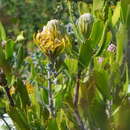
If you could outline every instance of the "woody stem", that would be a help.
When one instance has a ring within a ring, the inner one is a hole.
[[[81,73],[79,72],[78,71],[77,82],[75,90],[74,98],[73,102],[74,106],[74,114],[77,121],[78,125],[80,129],[81,130],[85,130],[83,122],[79,113],[78,105],[79,95],[80,79]]]

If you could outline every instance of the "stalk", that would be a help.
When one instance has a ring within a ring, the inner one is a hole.
[[[51,78],[52,74],[51,69],[52,71],[51,64],[49,64],[48,67],[48,96],[49,104],[49,108],[51,116],[51,117],[55,117],[55,113],[53,100],[52,87],[52,83]]]
[[[86,130],[84,126],[83,122],[80,116],[78,107],[79,95],[80,79],[81,73],[82,72],[78,72],[77,81],[77,83],[75,88],[74,101],[73,99],[74,109],[74,114],[77,121],[78,125],[80,129],[81,130]]]
[[[80,74],[81,76],[80,72],[78,72],[77,81],[77,83],[75,89],[74,99],[73,103],[76,108],[78,105],[79,93],[80,81]]]

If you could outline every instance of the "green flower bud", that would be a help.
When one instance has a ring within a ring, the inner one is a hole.
[[[23,41],[25,39],[23,33],[25,32],[21,31],[21,33],[17,36],[16,41],[16,42]]]
[[[91,31],[93,23],[93,17],[90,13],[86,13],[82,15],[81,15],[78,20],[77,23],[79,31],[82,33],[85,38],[89,38],[88,37]]]
[[[53,20],[48,21],[47,26],[45,26],[49,29],[48,30],[52,31],[56,31],[57,30],[61,31],[61,27],[62,25],[60,21],[55,19]]]

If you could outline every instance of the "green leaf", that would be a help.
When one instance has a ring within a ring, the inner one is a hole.
[[[81,87],[80,85],[80,90],[79,107],[80,113],[84,118],[88,120],[90,129],[100,128],[102,130],[106,130],[107,128],[107,116],[105,110],[106,112],[105,103],[103,100],[102,95],[98,90],[96,87],[96,82],[95,73],[93,73],[93,76],[89,77],[89,78],[86,83],[84,83]],[[102,124],[102,119],[105,122],[103,123]]]
[[[61,108],[63,103],[63,95],[64,94],[60,93],[56,96],[55,101],[55,105],[57,109]]]
[[[128,5],[127,18],[127,26],[129,29],[130,25],[130,4]]]
[[[120,2],[118,2],[113,14],[112,19],[112,25],[115,26],[118,21],[120,17],[120,15],[121,7]]]
[[[123,57],[123,53],[124,49],[126,49],[128,41],[128,36],[126,26],[122,24],[120,24],[119,31],[117,33],[117,37],[116,35],[117,39],[117,49],[116,62],[119,63],[120,66],[122,63]]]
[[[25,117],[25,115],[24,115],[22,110],[18,109],[15,107],[10,107],[8,111],[9,116],[10,116],[14,123],[17,129],[18,128],[20,130],[30,130],[27,120]]]
[[[43,102],[47,104],[48,104],[48,93],[47,89],[43,89],[40,91],[40,95],[39,100],[41,100],[41,104]],[[39,93],[38,92],[38,94],[39,94]],[[37,95],[37,97],[38,97],[38,96]]]
[[[67,128],[66,121],[64,119],[61,123],[61,127],[60,125],[61,130],[67,130]]]
[[[89,64],[91,60],[92,56],[92,49],[89,43],[89,41],[87,41],[87,43],[81,45],[79,55],[78,68],[79,70],[82,69],[86,68]]]
[[[127,16],[128,8],[129,4],[130,6],[130,1],[128,0],[123,1],[125,0],[121,0],[121,14],[122,18],[121,16],[122,19],[121,19],[123,23],[127,23],[127,19],[128,15]]]
[[[10,77],[9,75],[10,75],[11,69],[9,62],[6,60],[5,53],[2,47],[0,45],[0,66],[3,70],[5,74],[9,74],[7,76]]]
[[[117,113],[116,111],[113,115],[114,119],[113,117],[114,120],[113,120],[116,127],[116,129],[120,130],[118,129],[123,130],[130,130],[129,119],[130,121],[130,108],[129,110],[130,106],[128,99],[126,99],[119,107],[118,109],[117,107]]]
[[[107,130],[109,128],[108,125],[108,121],[106,111],[106,107],[104,103],[100,100],[99,101],[98,97],[95,96],[95,98],[91,104],[89,105],[88,112],[88,118],[90,126],[90,129],[99,128],[102,130]]]
[[[14,46],[15,44],[13,40],[9,40],[6,45],[5,48],[6,58],[8,59],[12,57],[13,56]]]
[[[18,51],[17,58],[17,69],[18,67],[19,69],[22,64],[24,60],[25,55],[25,51],[23,47],[24,46],[20,46]]]
[[[126,75],[125,79],[126,77],[125,81],[126,80],[123,86],[123,95],[127,95],[128,91],[129,79],[128,72],[128,68],[127,63],[125,69],[126,67]]]
[[[87,3],[83,2],[79,1],[81,2],[78,2],[79,11],[81,15],[85,13],[90,11],[89,6]]]
[[[18,79],[16,84],[17,88],[17,92],[19,93],[22,103],[22,107],[25,108],[26,108],[26,105],[30,105],[30,101],[28,93],[26,87],[20,79]]]
[[[6,40],[6,33],[4,28],[1,22],[0,23],[0,40],[3,40],[1,41]]]
[[[6,60],[5,59],[5,55],[3,51],[3,49],[0,45],[0,66],[3,66],[5,64]]]
[[[49,121],[47,130],[54,130],[52,129],[56,130],[59,130],[55,119],[50,119]]]
[[[97,10],[101,10],[103,6],[104,2],[104,0],[93,0],[93,11]]]
[[[107,34],[108,30],[107,30],[109,22],[107,20],[106,23],[105,22],[103,33],[100,41],[98,45],[99,47],[95,55],[95,56],[99,56],[102,52],[103,51],[107,40],[106,41],[107,37]]]
[[[89,39],[91,40],[91,47],[94,48],[97,46],[102,36],[103,30],[104,25],[103,27],[103,21],[97,20],[98,21],[94,22],[91,34]]]
[[[96,84],[98,89],[103,96],[104,98],[108,98],[110,94],[110,89],[108,85],[109,78],[108,77],[108,73],[105,71],[99,71],[101,72],[97,71],[99,72],[95,72],[96,80]]]
[[[73,74],[77,73],[78,63],[79,62],[75,59],[70,58],[66,58],[65,61],[66,66],[67,64],[67,68],[69,71],[69,73]]]

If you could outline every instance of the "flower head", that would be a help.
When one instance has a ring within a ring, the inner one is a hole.
[[[110,44],[107,49],[109,52],[115,52],[116,50],[116,45],[112,44]]]
[[[65,34],[63,30],[63,26],[59,20],[53,19],[55,20],[51,20],[46,24],[48,25],[44,26],[42,31],[37,33],[35,39],[35,40],[37,44],[41,49],[47,56],[54,55],[55,55],[55,56],[63,51],[66,45],[66,38]]]
[[[93,22],[93,17],[90,13],[86,13],[82,15],[81,15],[78,20],[77,22],[78,26],[78,27],[81,33],[85,34],[85,37],[87,33],[88,35],[91,31],[92,26]]]
[[[81,15],[79,19],[83,20],[84,22],[88,22],[89,24],[93,22],[93,17],[90,13],[86,13],[82,15]]]

